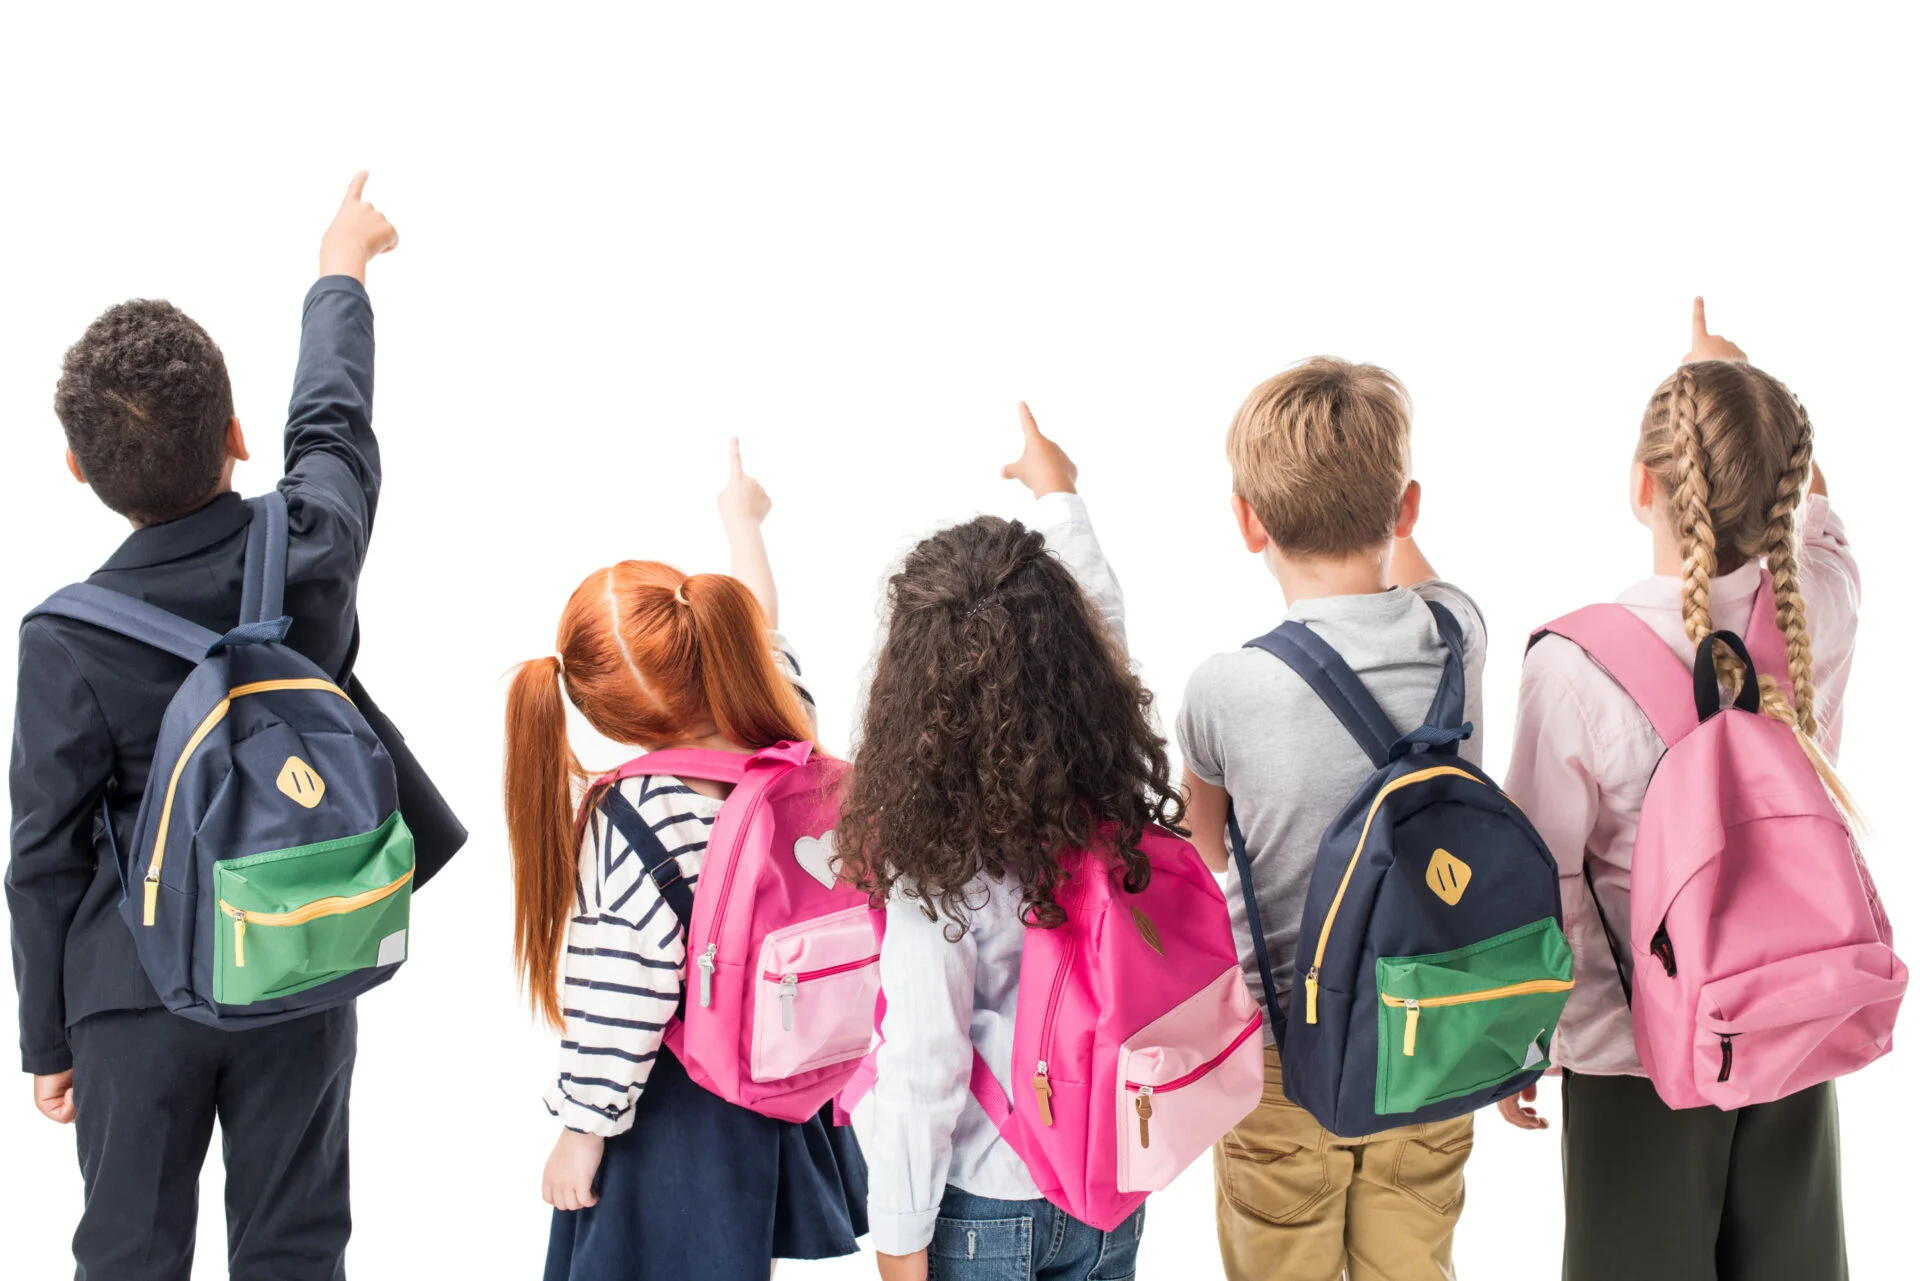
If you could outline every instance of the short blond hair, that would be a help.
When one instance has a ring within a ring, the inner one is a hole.
[[[1327,357],[1317,357],[1298,363],[1255,388],[1236,413],[1226,441],[1235,493],[1245,500],[1282,553],[1295,556],[1345,556],[1392,540],[1410,475],[1410,401],[1401,382],[1384,368]]]

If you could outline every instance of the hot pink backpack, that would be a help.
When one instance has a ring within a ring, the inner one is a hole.
[[[1770,605],[1772,584],[1764,574],[1746,641],[1725,630],[1699,645],[1692,672],[1648,626],[1622,605],[1598,605],[1575,612],[1541,629],[1575,642],[1616,680],[1642,709],[1667,747],[1649,782],[1634,845],[1630,887],[1631,1010],[1638,1056],[1664,1103],[1676,1109],[1710,1104],[1725,1110],[1771,1101],[1855,1070],[1887,1053],[1908,970],[1891,950],[1891,931],[1851,832],[1790,727],[1760,713],[1757,673],[1769,674],[1790,692],[1785,647]],[[1740,697],[1723,712],[1712,660],[1712,640],[1724,641],[1747,668]]]
[[[1246,989],[1222,893],[1190,844],[1158,828],[1148,828],[1141,843],[1153,869],[1147,889],[1128,894],[1108,862],[1086,857],[1056,895],[1068,918],[1058,929],[1028,928],[1023,948],[1013,1050],[1014,1098],[1010,1098],[976,1051],[970,1089],[1050,1202],[1098,1230],[1110,1231],[1259,1105],[1264,1082],[1260,1012]],[[843,1114],[872,1086],[877,1060],[872,1057],[841,1098]],[[873,929],[883,936],[885,913],[875,912]]]
[[[865,896],[838,879],[832,835],[845,763],[813,755],[812,743],[781,743],[747,755],[693,749],[647,753],[601,779],[602,784],[645,774],[734,784],[711,830],[705,863],[689,905],[684,894],[666,896],[686,926],[689,958],[686,1000],[665,1041],[698,1084],[729,1101],[776,1119],[797,1122],[814,1115],[837,1094],[871,1048],[878,986],[877,953]],[[674,862],[656,850],[647,867],[674,868]],[[650,837],[643,826],[628,834],[638,850]]]

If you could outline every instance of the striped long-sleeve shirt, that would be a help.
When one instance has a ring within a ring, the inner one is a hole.
[[[598,813],[584,832],[576,873],[575,912],[569,924],[561,973],[561,996],[565,1019],[558,1074],[544,1100],[569,1129],[610,1137],[628,1130],[664,1035],[685,990],[687,958],[685,931],[624,837]],[[621,781],[619,791],[674,858],[687,885],[697,888],[712,827],[723,803],[669,776],[642,776]],[[776,659],[811,708],[811,697],[800,683],[798,666],[781,637],[774,635]]]

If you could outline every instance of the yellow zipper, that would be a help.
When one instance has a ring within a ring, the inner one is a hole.
[[[275,927],[299,925],[324,917],[351,913],[390,897],[406,886],[414,875],[410,868],[406,873],[387,885],[351,896],[335,896],[319,899],[287,912],[269,913],[240,909],[223,900],[218,901],[218,909],[234,920],[235,968],[245,967],[244,938],[247,925]]]
[[[319,678],[296,678],[255,682],[235,687],[212,709],[190,737],[171,773],[164,798],[151,859],[144,880],[144,902],[143,925],[154,926],[161,870],[176,790],[188,761],[210,733],[226,716],[234,699],[261,693],[292,690],[312,690],[330,692],[350,702],[349,697],[332,682]]]
[[[1414,1056],[1419,1013],[1422,1008],[1469,1004],[1526,995],[1569,991],[1573,985],[1572,980],[1538,979],[1472,992],[1421,998],[1405,998],[1381,994],[1383,1003],[1391,1007],[1405,1007],[1407,1014],[1403,1043],[1403,1056]]]
[[[1399,788],[1439,776],[1454,775],[1478,782],[1482,781],[1467,771],[1453,766],[1436,766],[1404,775],[1383,787],[1377,794],[1371,806],[1359,840],[1342,877],[1319,934],[1313,964],[1305,979],[1307,999],[1306,1021],[1310,1024],[1317,1023],[1317,997],[1319,986],[1319,973],[1334,922],[1377,813],[1385,798]]]

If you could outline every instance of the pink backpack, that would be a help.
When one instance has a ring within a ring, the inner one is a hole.
[[[666,1032],[666,1043],[697,1083],[723,1098],[771,1118],[797,1122],[815,1114],[837,1094],[871,1047],[878,987],[878,959],[865,896],[838,879],[832,835],[844,762],[813,756],[812,743],[780,743],[749,755],[693,750],[650,752],[602,778],[603,783],[636,776],[668,776],[734,784],[710,832],[706,861],[692,897],[664,893],[686,927],[689,963],[683,1011]],[[653,850],[647,868],[676,866],[661,850]],[[660,844],[640,825],[634,848]]]
[[[1264,1086],[1260,1013],[1245,986],[1223,896],[1190,843],[1151,827],[1141,840],[1153,870],[1147,889],[1130,895],[1105,860],[1085,859],[1056,895],[1068,918],[1058,929],[1028,928],[1024,941],[1013,1049],[1014,1098],[1009,1099],[983,1058],[975,1053],[970,1090],[1050,1202],[1102,1232],[1114,1229],[1154,1191],[1164,1187],[1258,1105]],[[872,1086],[876,1060],[871,1058],[840,1099],[844,1116]],[[885,913],[875,912],[874,930],[884,935]]]
[[[1597,605],[1575,612],[1541,629],[1575,642],[1633,697],[1667,747],[1648,784],[1633,851],[1630,888],[1631,1010],[1638,1056],[1664,1103],[1675,1109],[1708,1105],[1729,1109],[1772,1101],[1857,1069],[1887,1053],[1908,970],[1891,950],[1891,931],[1850,830],[1790,727],[1758,712],[1758,669],[1791,691],[1785,648],[1770,606],[1772,583],[1764,574],[1747,639],[1722,631],[1698,647],[1692,672],[1646,624],[1621,605]],[[1711,653],[1713,638],[1726,643],[1747,668],[1736,705],[1723,711]]]

